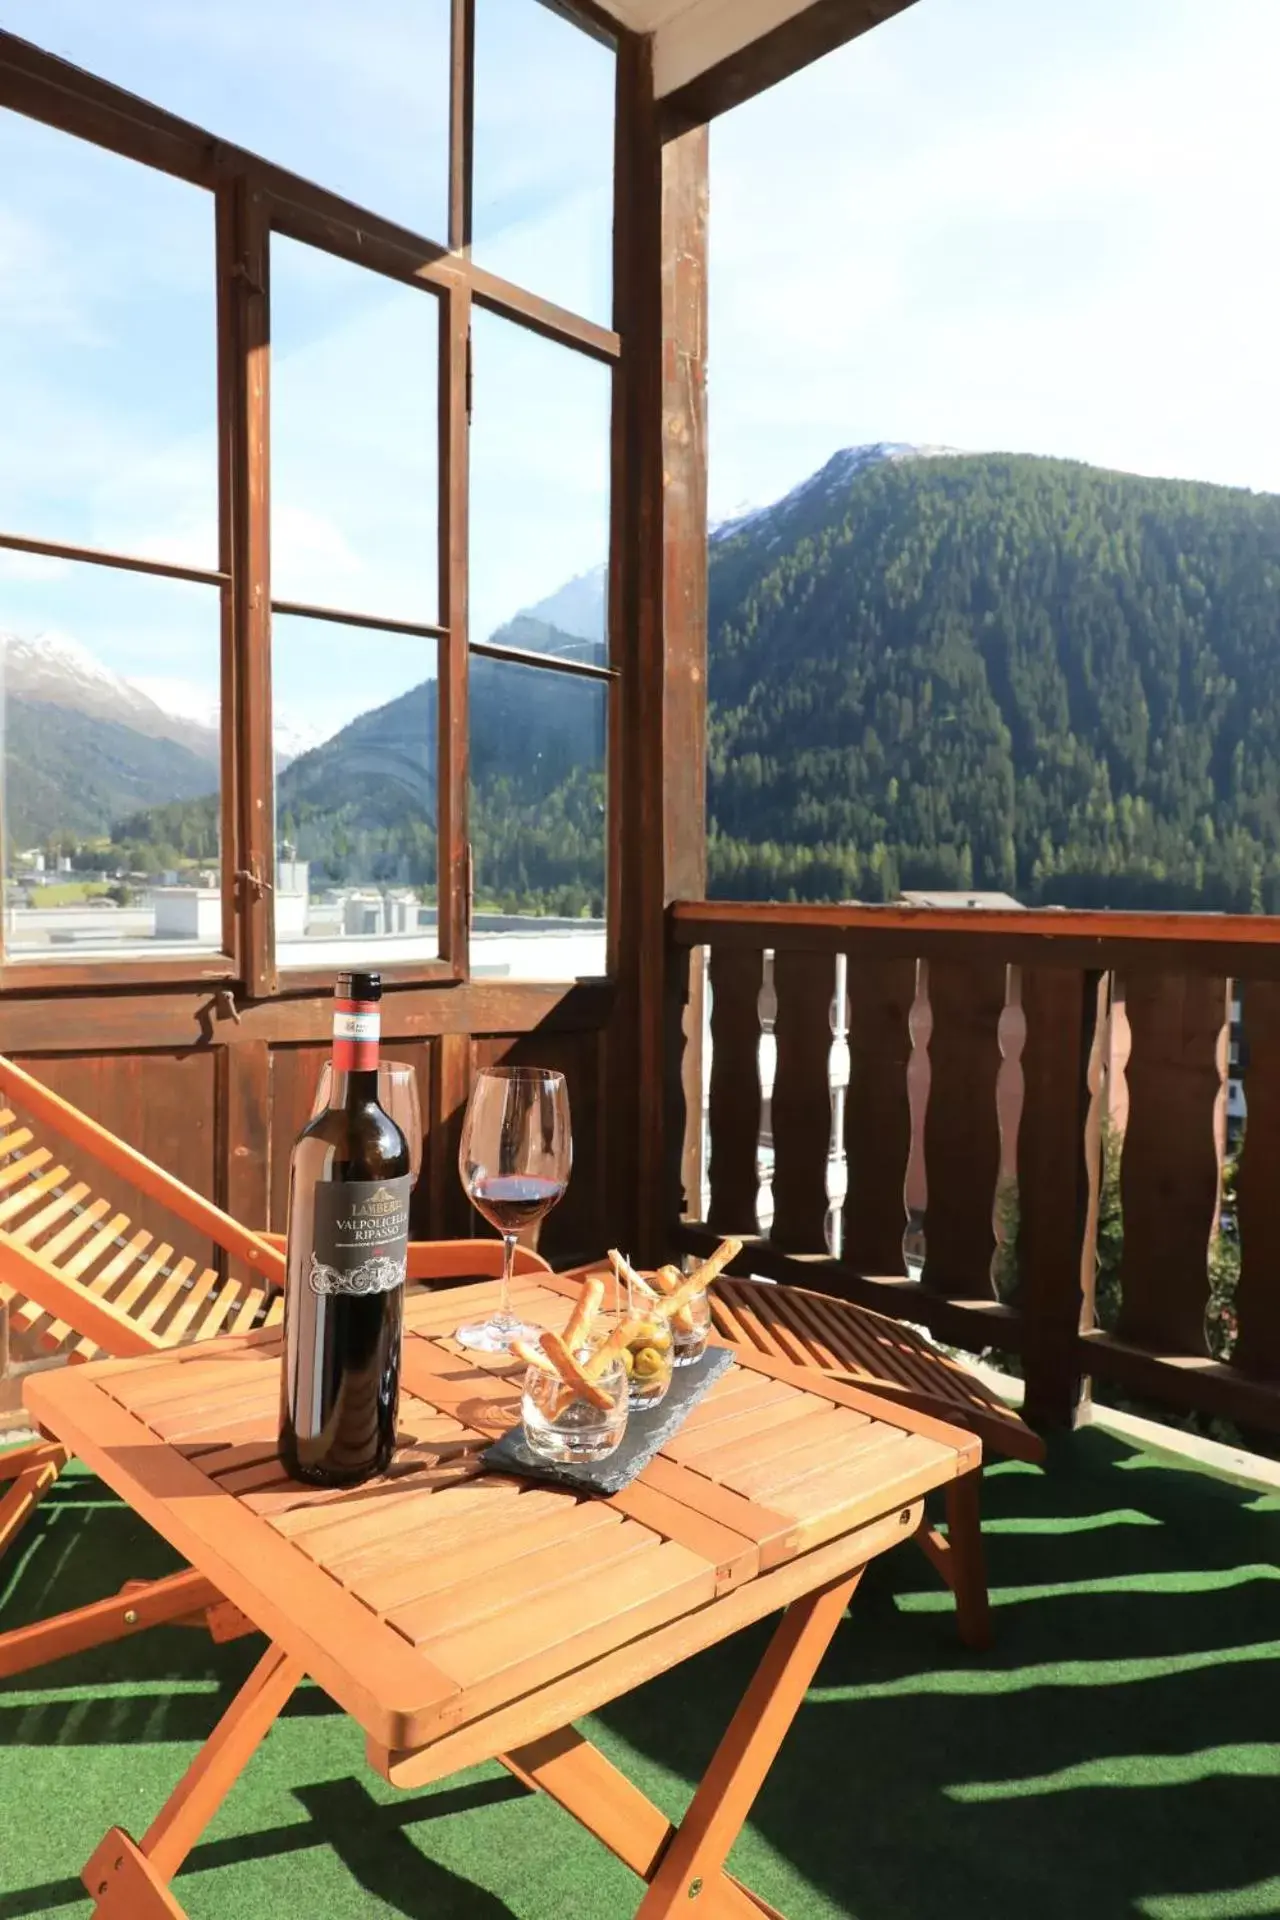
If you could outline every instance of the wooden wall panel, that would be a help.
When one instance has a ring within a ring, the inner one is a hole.
[[[144,1154],[161,1164],[199,1194],[218,1200],[216,1060],[208,1051],[181,1054],[17,1056],[17,1063]],[[35,1123],[38,1142],[49,1145],[92,1190],[181,1253],[207,1262],[213,1250],[187,1225],[151,1201],[144,1201],[132,1186],[69,1147],[64,1154],[59,1137]]]

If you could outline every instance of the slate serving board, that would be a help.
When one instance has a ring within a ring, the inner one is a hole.
[[[624,1437],[616,1452],[595,1463],[576,1464],[547,1462],[529,1451],[522,1426],[515,1427],[481,1455],[486,1468],[580,1491],[609,1495],[625,1489],[673,1435],[719,1377],[733,1364],[733,1353],[725,1347],[709,1347],[697,1363],[675,1369],[667,1395],[657,1407],[648,1411],[630,1410]]]

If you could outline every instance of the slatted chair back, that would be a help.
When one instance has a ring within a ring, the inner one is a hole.
[[[5,1057],[0,1058],[0,1237],[0,1295],[12,1327],[34,1339],[43,1350],[77,1360],[130,1356],[173,1345],[276,1323],[283,1311],[284,1264],[281,1252]],[[182,1252],[94,1192],[90,1162],[191,1228],[193,1242],[220,1248],[237,1267],[233,1273]],[[73,1149],[64,1158],[50,1133]]]
[[[982,1438],[985,1449],[1036,1463],[1044,1458],[1044,1444],[1013,1410],[970,1371],[909,1326],[851,1302],[785,1284],[721,1278],[712,1290],[712,1313],[717,1330],[733,1344],[822,1371],[970,1429]]]

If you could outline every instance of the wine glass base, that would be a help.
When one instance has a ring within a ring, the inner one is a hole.
[[[467,1323],[458,1328],[454,1336],[459,1345],[470,1351],[498,1354],[508,1352],[514,1338],[537,1343],[540,1333],[539,1329],[512,1316],[497,1315],[483,1322]]]

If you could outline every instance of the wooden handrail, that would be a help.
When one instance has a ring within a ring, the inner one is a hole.
[[[249,1229],[54,1092],[7,1057],[0,1054],[0,1083],[23,1108],[77,1145],[202,1234],[279,1286],[285,1283],[285,1267],[282,1255]]]
[[[925,958],[990,957],[1036,965],[1194,973],[1280,979],[1280,918],[1257,915],[988,908],[939,908],[898,905],[778,903],[682,901],[669,908],[670,936],[678,947],[713,945],[859,953],[864,956]]]

